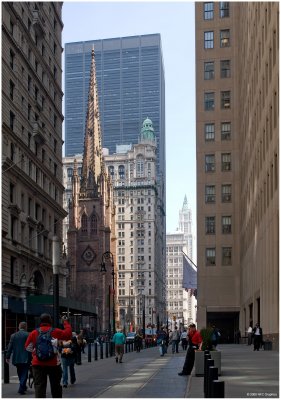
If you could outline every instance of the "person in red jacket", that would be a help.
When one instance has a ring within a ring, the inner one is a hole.
[[[60,383],[62,375],[62,371],[59,357],[57,351],[54,357],[45,361],[40,361],[37,356],[36,351],[36,344],[39,333],[38,329],[34,329],[29,335],[25,343],[26,350],[32,352],[32,370],[34,379],[35,397],[38,398],[42,398],[46,397],[47,377],[49,376],[52,398],[62,398],[62,387]],[[58,340],[70,340],[72,337],[72,329],[67,319],[63,319],[64,326],[64,330],[55,328],[51,331],[52,343],[55,350],[58,345]],[[52,320],[50,315],[45,313],[40,316],[40,331],[45,332],[52,329]]]
[[[196,329],[196,325],[194,324],[190,324],[189,326],[188,339],[188,343],[189,345],[187,351],[184,365],[182,371],[177,374],[181,376],[186,375],[190,375],[194,365],[195,356],[195,352],[196,348],[198,350],[202,342],[202,338],[200,332]]]

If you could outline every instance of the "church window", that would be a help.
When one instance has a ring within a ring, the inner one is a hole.
[[[85,213],[82,215],[81,222],[81,229],[82,233],[87,233],[88,228],[87,227],[87,216]]]
[[[92,214],[91,219],[91,233],[96,235],[97,233],[97,218],[95,214]]]

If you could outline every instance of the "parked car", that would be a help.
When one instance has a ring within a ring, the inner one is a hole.
[[[126,337],[126,343],[134,343],[135,341],[136,332],[129,332]]]

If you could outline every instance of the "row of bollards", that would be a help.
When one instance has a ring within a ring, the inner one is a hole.
[[[218,378],[218,368],[214,366],[214,360],[212,359],[210,354],[208,350],[205,350],[204,359],[204,397],[207,398],[224,398],[224,381],[219,381]]]

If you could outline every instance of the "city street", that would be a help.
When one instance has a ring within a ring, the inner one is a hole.
[[[178,372],[182,370],[185,354],[180,348],[179,354],[172,355],[170,346],[168,352],[164,357],[160,357],[158,348],[151,348],[143,350],[139,353],[131,352],[124,355],[124,361],[121,365],[116,363],[114,357],[96,361],[88,362],[87,354],[83,354],[83,362],[81,366],[76,366],[76,375],[77,381],[75,385],[69,385],[67,389],[63,389],[63,398],[90,398],[94,397],[111,398],[203,398],[203,378],[194,376],[194,369],[191,377],[178,376]],[[225,381],[225,398],[268,397],[279,398],[279,353],[275,351],[264,351],[254,352],[252,346],[231,344],[229,345],[219,345],[219,349],[222,353],[222,374],[219,379]],[[18,386],[15,367],[10,367],[10,384],[2,384],[2,398],[15,398],[23,396],[17,394]],[[34,389],[29,389],[26,397],[34,397]],[[47,397],[50,397],[50,391],[48,386]]]

